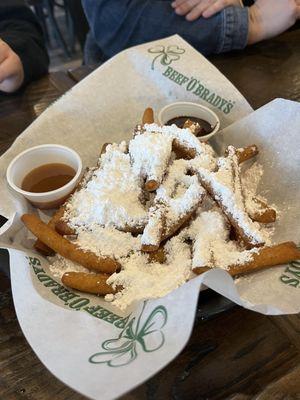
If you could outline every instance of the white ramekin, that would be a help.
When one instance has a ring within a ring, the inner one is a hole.
[[[159,124],[164,125],[170,120],[174,118],[183,116],[194,117],[202,119],[208,122],[213,128],[212,132],[206,135],[197,137],[202,141],[206,141],[214,136],[219,131],[220,127],[220,122],[219,118],[215,112],[208,108],[199,104],[190,102],[177,102],[169,104],[161,109],[158,115],[158,120]]]
[[[46,144],[33,147],[26,150],[21,153],[14,158],[9,165],[6,174],[7,181],[10,187],[16,192],[22,195],[31,203],[35,206],[41,209],[47,209],[54,208],[62,204],[68,195],[72,192],[80,177],[82,170],[82,162],[80,156],[73,150],[65,146],[54,144]],[[75,176],[65,185],[55,190],[41,193],[35,193],[22,190],[21,187],[23,180],[27,174],[37,167],[51,163],[63,163],[73,168],[76,172]]]

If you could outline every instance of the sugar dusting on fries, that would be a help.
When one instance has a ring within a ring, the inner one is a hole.
[[[65,257],[58,254],[51,258],[51,271],[68,285],[80,290],[106,295],[105,299],[122,309],[138,300],[161,297],[178,287],[195,275],[216,267],[227,270],[232,276],[264,268],[294,259],[300,254],[292,242],[270,246],[272,230],[265,222],[273,222],[277,216],[275,210],[269,207],[264,199],[255,195],[262,172],[261,168],[255,164],[242,175],[239,163],[258,154],[257,146],[250,146],[244,150],[229,146],[224,157],[217,157],[210,145],[199,141],[190,129],[180,129],[175,126],[159,126],[153,123],[147,123],[134,130],[133,138],[128,145],[124,142],[107,146],[98,163],[84,183],[64,205],[64,213],[61,221],[74,231],[74,236],[67,238],[76,249],[76,261],[88,254],[96,259],[111,260],[122,267],[107,278],[98,266],[95,278],[87,279],[87,273],[95,274],[92,268],[86,268]],[[153,122],[151,114],[144,122]],[[63,275],[73,271],[73,275]],[[60,241],[58,234],[54,239]]]
[[[142,194],[142,189],[139,184],[139,178],[133,174],[129,154],[126,153],[127,149],[126,143],[124,141],[119,145],[109,145],[105,154],[102,155],[99,161],[100,167],[96,170],[91,178],[87,183],[85,187],[74,194],[66,206],[65,218],[68,222],[69,226],[77,231],[81,227],[85,229],[93,228],[93,224],[105,226],[113,226],[120,229],[125,229],[126,226],[144,226],[147,217],[147,213],[145,208],[139,199]]]
[[[137,135],[129,142],[129,152],[132,162],[132,170],[134,174],[143,179],[153,180],[160,184],[162,180],[171,156],[172,146],[172,138],[167,138],[161,134],[146,132],[142,135]]]

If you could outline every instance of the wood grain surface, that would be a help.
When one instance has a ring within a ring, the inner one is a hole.
[[[122,400],[163,400],[167,399],[182,400],[194,399],[261,400],[300,400],[300,315],[268,317],[236,307],[226,312],[208,318],[201,308],[201,302],[198,317],[191,337],[184,351],[168,366],[147,382],[123,397]],[[300,101],[300,32],[298,28],[273,40],[253,46],[244,51],[211,57],[211,61],[231,80],[255,108],[259,107],[276,97],[280,97]],[[27,343],[20,329],[14,310],[9,279],[0,271],[0,400],[84,400],[82,396],[68,388],[48,372],[35,355]],[[37,82],[32,83],[24,92],[10,96],[0,95],[0,154],[4,152],[18,135],[50,104],[91,70],[82,68],[78,71],[62,72],[51,74]]]
[[[268,317],[237,307],[231,310],[207,321],[197,320],[191,338],[183,352],[170,364],[158,374],[141,386],[127,395],[123,396],[122,400],[204,399],[234,399],[287,400],[300,398],[300,316],[288,316]],[[40,362],[30,348],[22,334],[14,311],[8,278],[2,277],[0,288],[0,400],[19,400],[23,399],[38,400],[83,400],[84,397],[74,392],[52,376]]]
[[[248,47],[244,52],[239,52],[229,53],[212,57],[211,60],[216,67],[233,83],[247,99],[254,109],[256,109],[276,98],[283,98],[300,102],[300,22],[297,29],[288,32],[273,39]]]
[[[8,95],[0,93],[0,154],[3,154],[11,145],[17,136],[25,130],[35,118],[37,118],[50,104],[72,87],[76,83],[64,72],[56,72],[46,76],[39,80],[32,83],[24,90],[16,94]]]

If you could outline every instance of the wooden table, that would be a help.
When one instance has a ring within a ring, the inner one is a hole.
[[[292,316],[268,317],[248,311],[236,306],[225,312],[207,318],[207,314],[201,303],[199,313],[191,338],[183,352],[162,371],[147,382],[122,398],[122,400],[143,400],[228,399],[235,400],[300,399],[300,316]],[[246,97],[255,109],[276,97],[280,97],[300,101],[300,29],[287,33],[271,41],[256,45],[244,51],[212,57],[211,61],[221,70]],[[14,310],[10,288],[9,279],[0,272],[0,400],[83,400],[82,396],[68,388],[50,374],[37,358],[27,343],[19,327]],[[18,135],[51,103],[89,72],[85,67],[70,73],[62,72],[52,74],[30,85],[23,93],[12,96],[0,96],[0,153],[4,152]]]

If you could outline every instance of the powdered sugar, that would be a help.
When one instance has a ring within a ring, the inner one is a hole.
[[[201,201],[204,195],[204,190],[201,186],[196,176],[191,176],[187,175],[189,167],[189,163],[185,160],[180,159],[173,162],[170,166],[167,174],[162,184],[158,189],[155,199],[155,206],[150,209],[150,214],[149,219],[142,236],[142,243],[147,244],[156,245],[160,243],[161,236],[167,235],[167,232],[177,226],[184,217],[194,211]],[[176,190],[180,185],[180,191]]]
[[[129,152],[133,162],[133,167],[132,169],[133,173],[139,177],[149,180],[153,180],[159,182],[160,184],[165,173],[171,155],[172,147],[172,138],[167,138],[159,133],[146,132],[144,134],[135,136],[130,142],[129,147]]]
[[[145,228],[141,238],[141,243],[144,245],[159,246],[160,241],[161,239],[161,235],[163,231],[163,220],[165,212],[165,206],[162,204],[157,204],[149,209],[149,215],[148,222]]]
[[[250,250],[243,250],[239,247],[237,243],[233,241],[228,241],[224,243],[220,242],[221,241],[217,241],[213,244],[214,264],[215,267],[223,269],[228,270],[230,266],[238,265],[242,265],[252,260],[253,254],[259,251],[256,247]]]
[[[258,167],[252,167],[242,183],[235,149],[229,146],[228,156],[217,158],[209,145],[199,141],[189,129],[179,129],[175,125],[161,127],[155,124],[146,125],[137,130],[127,149],[127,143],[109,145],[98,162],[98,167],[91,170],[82,188],[75,193],[67,204],[64,218],[75,231],[76,235],[73,241],[79,248],[93,253],[100,257],[113,258],[121,264],[121,271],[110,276],[107,283],[122,289],[114,295],[107,295],[105,299],[123,310],[134,301],[164,296],[191,278],[193,267],[219,267],[224,269],[250,261],[256,249],[246,250],[238,243],[230,239],[230,223],[233,219],[255,245],[266,241],[268,236],[266,229],[262,230],[259,224],[252,222],[248,215],[250,199],[254,197],[261,172]],[[81,266],[58,256],[51,260],[53,274],[61,277],[63,273],[72,271],[90,272]],[[192,149],[195,155],[193,159],[177,159],[172,151],[174,140],[187,149]],[[149,254],[142,251],[157,248],[162,245],[166,260],[162,263],[151,261]],[[145,180],[154,180],[160,184],[155,193],[150,194],[143,190]],[[208,195],[204,205],[200,206],[209,188],[213,190],[215,200],[222,206],[218,208]],[[136,227],[142,233],[137,235]]]
[[[230,227],[227,221],[220,211],[211,210],[209,211],[200,213],[193,223],[191,225],[190,229],[186,232],[193,241],[193,248],[192,267],[207,267],[211,268],[216,267],[226,269],[230,266],[238,264],[243,264],[251,260],[253,252],[257,252],[257,249],[247,250],[242,250],[236,241],[229,241]]]
[[[153,298],[161,297],[178,287],[188,280],[190,273],[190,249],[188,245],[184,243],[179,237],[174,237],[168,243],[166,247],[167,257],[167,261],[165,264],[153,263],[148,264],[147,255],[140,253],[134,253],[128,259],[124,260],[122,271],[114,274],[106,281],[114,287],[120,285],[124,287],[122,291],[114,295],[113,304],[123,310],[135,301]],[[113,300],[111,294],[108,299],[109,301]]]
[[[127,257],[130,253],[135,252],[141,249],[141,245],[140,236],[134,237],[128,232],[123,232],[111,227],[102,227],[98,225],[94,225],[91,230],[79,229],[77,231],[78,235],[75,244],[79,247],[86,251],[88,250],[99,256],[104,256],[114,258],[120,261],[123,257]]]
[[[213,156],[214,152],[213,149],[207,144],[203,142],[199,141],[199,139],[192,133],[190,129],[186,128],[187,129],[181,129],[174,125],[170,125],[160,126],[156,124],[146,124],[144,126],[145,132],[153,132],[160,133],[167,138],[176,139],[179,143],[188,148],[196,150],[196,154],[209,153]]]
[[[79,227],[85,226],[89,227],[96,224],[103,226],[112,226],[122,229],[133,226],[141,226],[145,225],[147,218],[147,213],[139,199],[142,191],[138,177],[132,173],[130,160],[130,156],[125,153],[126,147],[124,143],[118,145],[108,146],[105,154],[102,155],[100,161],[100,167],[95,171],[93,176],[84,188],[75,193],[67,204],[66,210],[64,217],[70,227],[76,230]]]
[[[157,189],[156,201],[163,203],[168,205],[168,213],[167,222],[174,223],[197,205],[198,205],[204,192],[204,191],[195,175],[191,176],[187,175],[189,168],[189,162],[186,160],[175,160],[169,168],[167,175],[161,186]]]
[[[203,168],[199,168],[198,172],[201,180],[211,187],[211,188],[215,194],[215,199],[221,203],[225,212],[233,218],[248,238],[249,241],[254,244],[260,244],[268,241],[268,235],[262,231],[258,223],[252,221],[246,212],[244,203],[239,175],[237,168],[237,160],[231,157],[221,158],[218,159],[218,166],[219,168],[217,172],[208,171]]]
[[[191,225],[189,232],[190,238],[194,240],[193,247],[193,254],[192,267],[213,267],[214,263],[213,244],[217,242],[225,243],[229,235],[228,225],[223,216],[220,212],[216,211],[201,212]]]
[[[66,259],[58,254],[53,257],[49,257],[50,265],[50,270],[54,276],[61,279],[64,273],[71,272],[82,272],[89,273],[93,274],[93,272],[78,264]]]
[[[263,203],[267,203],[266,199],[261,196],[257,196],[257,190],[261,179],[263,174],[263,169],[261,165],[255,162],[251,167],[246,170],[244,174],[242,179],[244,191],[245,201],[245,205],[247,212],[251,217],[257,214],[261,214],[265,209],[262,205]]]

